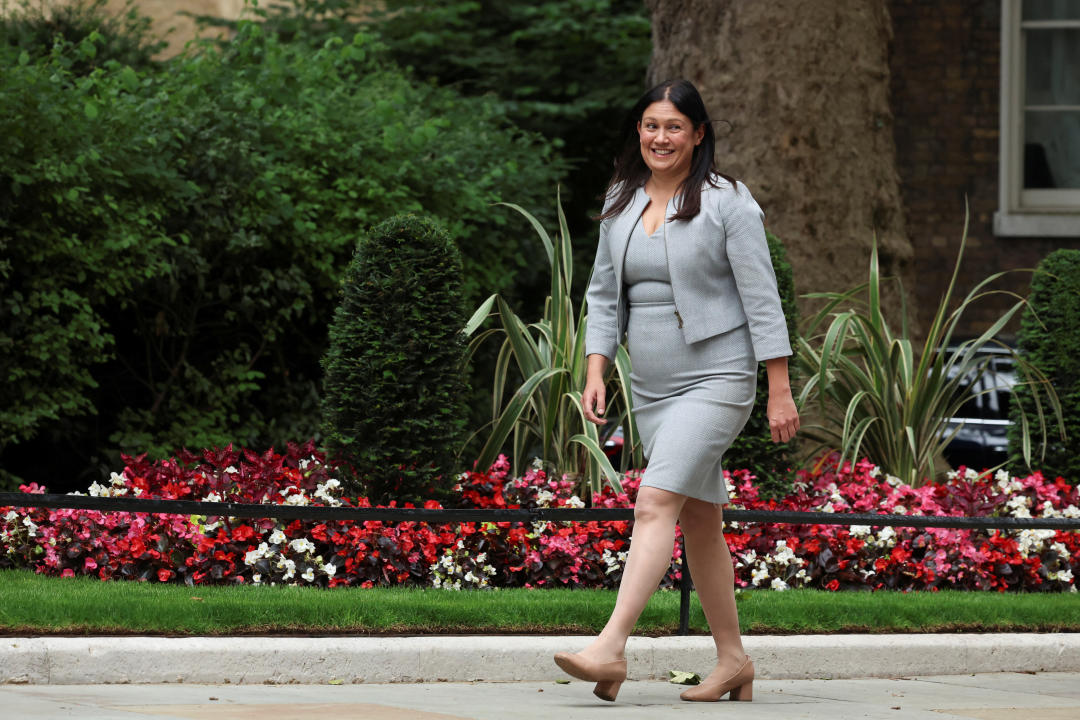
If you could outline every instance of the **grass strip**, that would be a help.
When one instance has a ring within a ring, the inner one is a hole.
[[[197,587],[127,582],[104,582],[85,577],[62,579],[9,570],[0,572],[0,633],[7,635],[44,634],[152,634],[175,635],[299,634],[459,634],[478,633],[587,634],[599,631],[615,603],[614,590],[540,590],[456,591],[409,588],[339,588],[331,591],[306,587]],[[1080,632],[1080,598],[1070,594],[1007,594],[960,591],[932,593],[862,592],[831,592],[801,589],[781,592],[761,590],[738,593],[740,623],[745,634],[803,634],[841,632]],[[672,634],[678,630],[679,592],[656,592],[644,612],[636,632],[647,635]],[[692,602],[691,632],[704,633],[707,627],[696,596]]]

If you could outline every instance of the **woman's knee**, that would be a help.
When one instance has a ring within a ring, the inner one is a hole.
[[[723,508],[721,504],[709,502],[694,498],[688,498],[683,506],[679,515],[679,523],[685,533],[688,529],[692,531],[701,528],[716,529],[722,527],[723,519]]]
[[[674,523],[677,519],[687,497],[669,491],[650,487],[641,487],[636,498],[634,512],[635,523],[655,521],[669,521]]]

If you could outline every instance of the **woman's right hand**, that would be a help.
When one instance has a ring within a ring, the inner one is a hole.
[[[602,378],[589,377],[586,381],[582,396],[582,402],[586,419],[591,422],[598,425],[604,425],[607,421],[602,417],[606,410],[606,389]]]

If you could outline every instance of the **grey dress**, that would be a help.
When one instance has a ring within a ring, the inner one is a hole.
[[[728,497],[720,459],[748,420],[755,400],[757,363],[748,324],[696,342],[686,344],[676,313],[668,265],[665,223],[648,237],[640,220],[631,236],[624,260],[623,275],[629,306],[627,339],[632,368],[631,379],[634,413],[648,463],[641,485],[660,488],[713,503],[727,503]]]

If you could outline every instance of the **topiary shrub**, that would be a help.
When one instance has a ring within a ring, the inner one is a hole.
[[[1080,458],[1075,449],[1076,438],[1080,437],[1080,249],[1058,249],[1043,259],[1033,276],[1027,307],[1021,319],[1017,351],[1034,366],[1044,373],[1059,397],[1064,423],[1060,427],[1044,402],[1043,407],[1047,423],[1046,444],[1032,447],[1032,462],[1048,479],[1060,476],[1073,485],[1080,483]],[[1021,411],[1034,418],[1035,404],[1030,387],[1018,386],[1016,394],[1017,401],[1010,407],[1009,454],[1015,470],[1021,466]],[[1067,436],[1064,441],[1061,437],[1062,428]],[[1041,453],[1045,453],[1041,460],[1037,459]]]
[[[465,310],[459,290],[463,263],[454,244],[435,221],[423,217],[402,215],[379,224],[359,243],[344,279],[340,302],[330,328],[330,346],[323,359],[324,379],[323,406],[325,445],[331,455],[351,468],[354,482],[349,492],[364,492],[373,503],[401,502],[443,498],[454,480],[455,454],[462,443],[465,424],[464,340]]]
[[[777,443],[772,442],[766,411],[768,400],[768,383],[765,363],[759,363],[755,409],[743,430],[725,454],[723,464],[726,469],[748,469],[757,477],[760,494],[764,497],[779,497],[790,491],[789,472],[797,446],[797,442]],[[767,239],[792,348],[796,350],[797,330],[799,319],[792,267],[788,261],[785,247],[775,235],[766,233]],[[794,358],[789,358],[789,369],[794,372]]]

